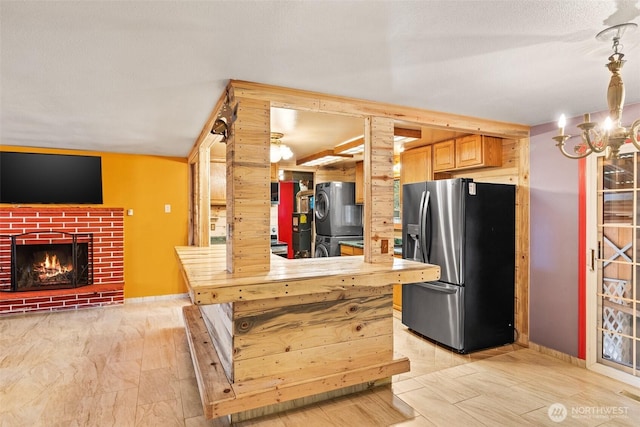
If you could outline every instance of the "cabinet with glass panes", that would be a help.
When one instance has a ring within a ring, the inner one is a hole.
[[[639,376],[640,365],[639,316],[640,302],[637,288],[639,256],[636,242],[638,237],[638,228],[640,224],[638,164],[638,153],[623,154],[617,159],[598,158],[598,257],[598,361]]]

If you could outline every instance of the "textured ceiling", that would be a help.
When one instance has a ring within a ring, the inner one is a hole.
[[[555,121],[562,111],[569,116],[606,109],[606,90],[609,74],[604,66],[611,51],[610,43],[597,42],[594,35],[608,26],[625,22],[640,23],[640,1],[557,0],[465,1],[11,1],[0,1],[0,144],[178,156],[186,156],[229,79],[237,79],[529,125]],[[627,103],[640,102],[640,30],[626,34],[623,41],[627,62],[623,71],[627,92]]]

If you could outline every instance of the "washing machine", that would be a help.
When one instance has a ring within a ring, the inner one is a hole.
[[[317,184],[315,188],[315,197],[314,204],[316,235],[327,236],[363,236],[362,215],[362,205],[355,205],[355,183],[349,182],[327,182]]]
[[[362,236],[328,236],[316,235],[314,257],[329,257],[340,256],[340,242],[349,241],[358,241],[362,242],[363,238]]]

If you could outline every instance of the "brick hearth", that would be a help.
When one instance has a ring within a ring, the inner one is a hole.
[[[22,233],[60,231],[71,233],[92,233],[94,238],[93,249],[93,284],[71,289],[64,289],[22,292],[3,292],[11,288],[10,268],[11,256],[10,239],[0,239],[0,292],[0,314],[65,310],[116,304],[122,304],[124,300],[124,223],[123,208],[90,208],[74,207],[46,208],[35,207],[0,208],[0,235],[8,236]]]

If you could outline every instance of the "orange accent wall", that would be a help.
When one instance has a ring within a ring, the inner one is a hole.
[[[65,150],[41,149],[0,145],[0,150],[45,153],[93,155],[102,156],[103,192],[104,207],[119,207],[124,209],[124,239],[125,243],[124,260],[125,298],[155,296],[183,293],[187,292],[174,251],[175,246],[188,245],[188,163],[186,158]],[[171,213],[165,213],[165,204],[171,205]],[[133,216],[126,215],[129,209],[133,210]]]

